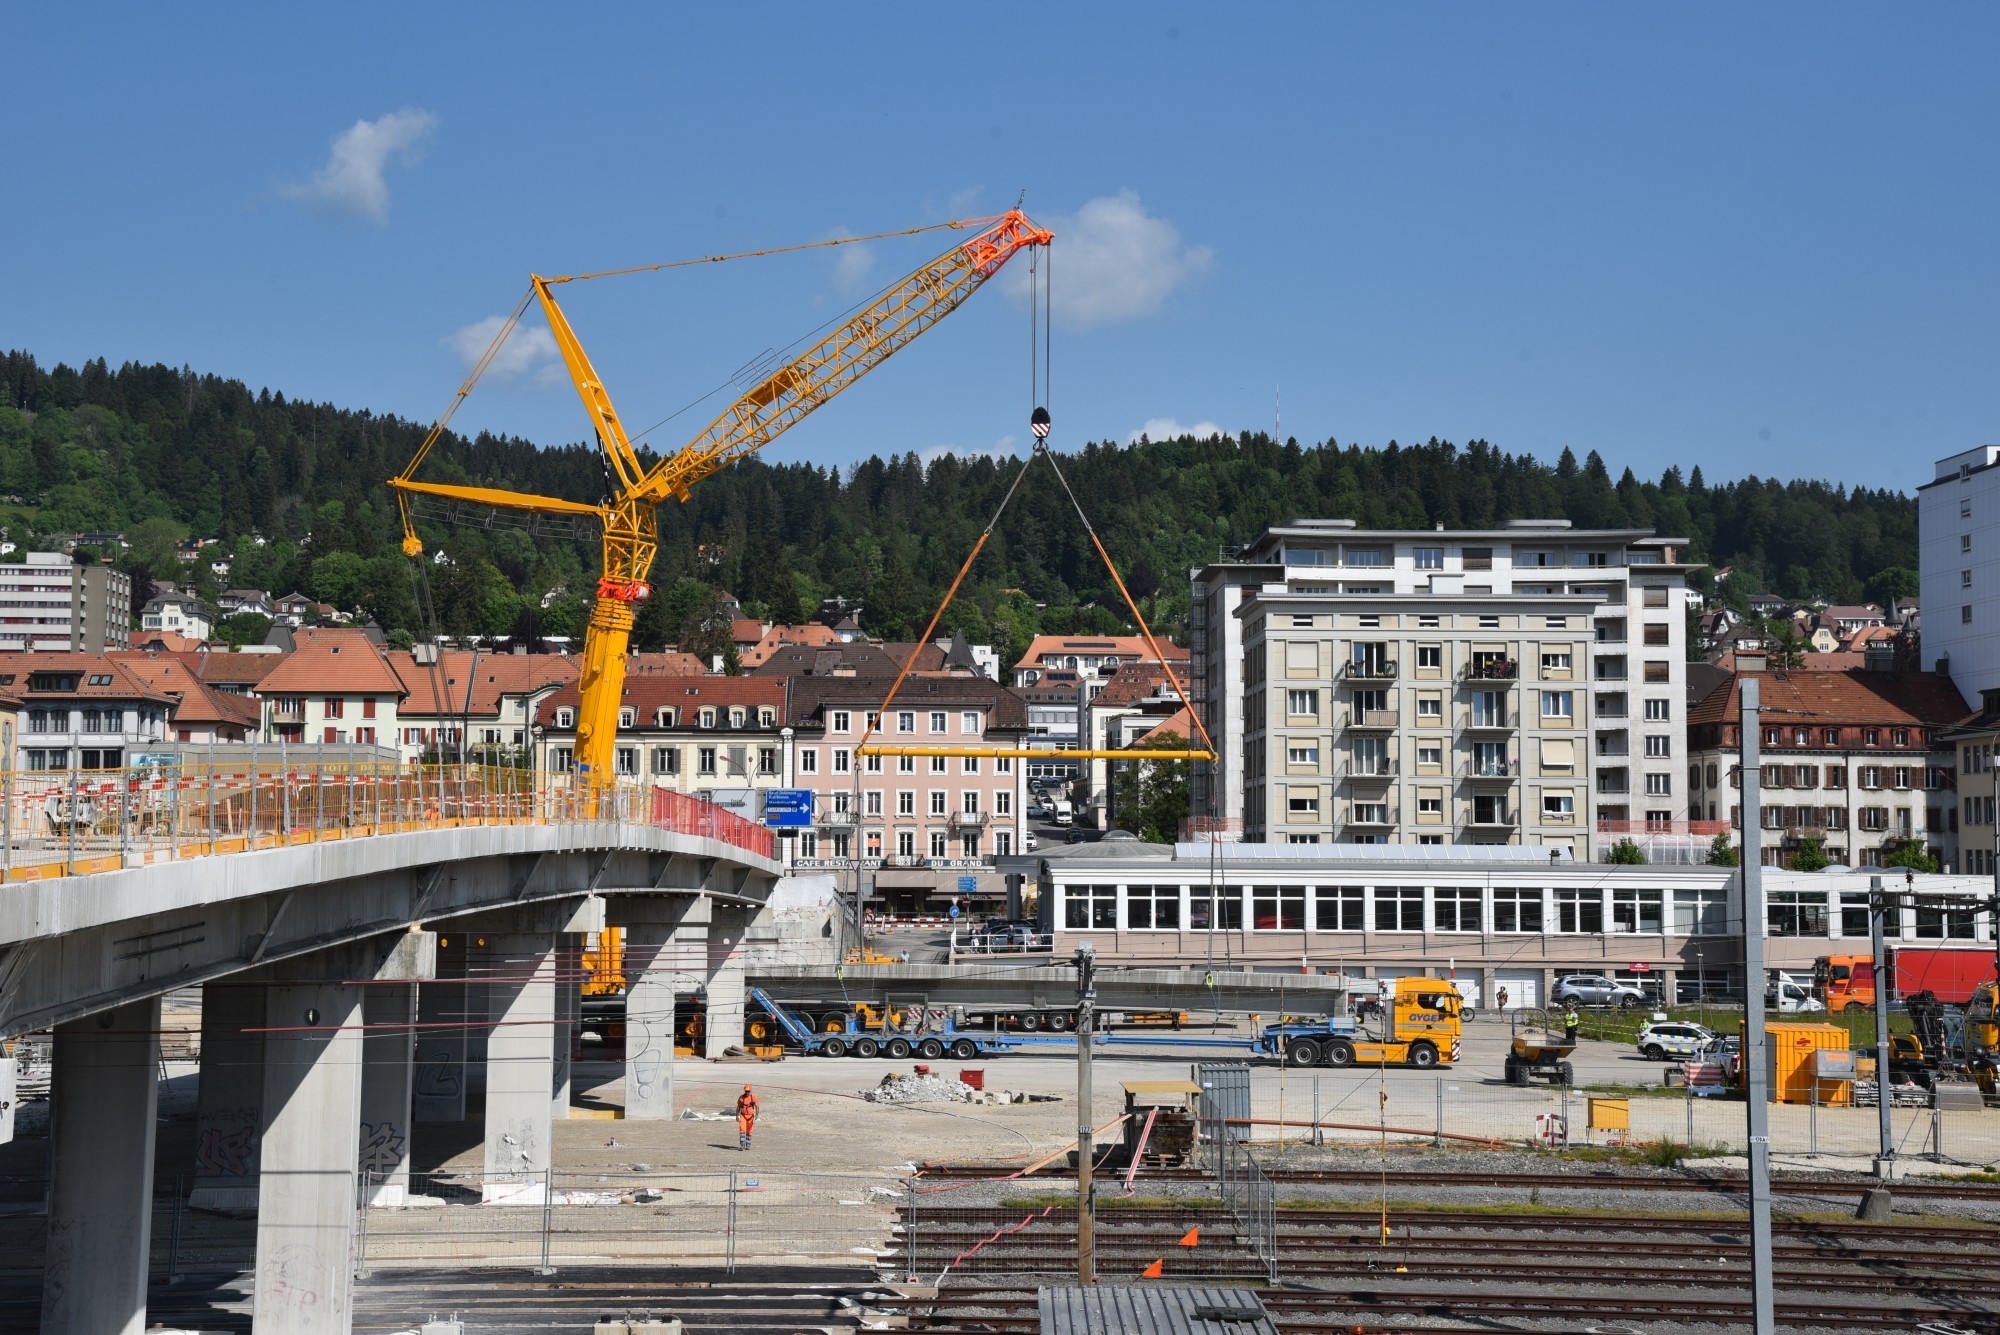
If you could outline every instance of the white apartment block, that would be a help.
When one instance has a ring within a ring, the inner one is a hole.
[[[1933,480],[1917,488],[1919,528],[1920,603],[1923,609],[1922,648],[1925,669],[1944,667],[1968,704],[1977,703],[1985,690],[2000,686],[2000,583],[2000,465],[2000,445],[1986,445],[1936,461]]]
[[[77,565],[67,553],[27,552],[21,564],[0,563],[0,651],[74,651],[95,653],[128,647],[132,608],[130,576],[109,566]]]
[[[1197,766],[1196,813],[1240,818],[1245,841],[1279,843],[1528,844],[1591,858],[1632,830],[1686,831],[1685,641],[1679,539],[1640,530],[1574,530],[1564,521],[1517,521],[1482,531],[1361,530],[1347,520],[1314,520],[1268,529],[1235,560],[1195,571],[1193,586],[1195,699],[1222,759]]]

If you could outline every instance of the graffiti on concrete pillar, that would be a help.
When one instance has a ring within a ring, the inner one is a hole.
[[[197,1178],[248,1177],[255,1174],[259,1133],[260,1110],[252,1107],[208,1109],[201,1118],[197,1139],[195,1168]]]
[[[628,1008],[628,1043],[635,1043],[635,1048],[628,1060],[627,1075],[629,1084],[628,1110],[647,1107],[666,1094],[667,1057],[655,1036],[653,1023],[648,1019],[630,1017]],[[670,1034],[672,1026],[670,1022],[667,1027]]]
[[[429,1047],[419,1046],[415,1054],[414,1093],[416,1097],[455,1100],[462,1092],[462,1072],[459,1054],[453,1047],[434,1045]]]
[[[399,1170],[404,1163],[407,1138],[403,1129],[394,1122],[362,1123],[359,1153],[359,1167],[363,1172],[388,1173]]]

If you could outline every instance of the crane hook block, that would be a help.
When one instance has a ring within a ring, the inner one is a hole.
[[[651,590],[649,583],[641,581],[619,581],[603,578],[598,583],[598,597],[605,599],[626,602],[642,602],[650,596]]]
[[[403,553],[408,557],[415,558],[423,554],[424,548],[421,539],[411,533],[405,536],[401,544]]]
[[[1031,426],[1032,432],[1037,441],[1045,441],[1050,433],[1052,422],[1051,416],[1045,407],[1038,406],[1033,411],[1031,417]]]

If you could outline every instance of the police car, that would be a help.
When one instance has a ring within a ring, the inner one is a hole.
[[[1709,1049],[1718,1039],[1718,1034],[1699,1024],[1681,1021],[1651,1023],[1640,1030],[1635,1041],[1641,1055],[1650,1060],[1682,1059],[1693,1057]]]

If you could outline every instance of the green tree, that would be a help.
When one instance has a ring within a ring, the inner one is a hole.
[[[222,640],[234,648],[263,643],[272,625],[270,617],[256,613],[237,613],[219,620],[214,629],[215,638]]]
[[[696,655],[706,666],[720,659],[726,675],[741,675],[742,667],[732,636],[733,617],[730,609],[718,590],[708,589],[705,596],[684,618],[679,628],[678,645],[682,651]]]
[[[1708,858],[1709,865],[1722,866],[1738,866],[1740,860],[1738,850],[1732,846],[1729,836],[1725,833],[1718,833],[1712,842]]]
[[[1934,873],[1940,870],[1940,860],[1928,852],[1925,840],[1918,838],[1902,842],[1884,861],[1883,865],[1921,872]]]
[[[1172,843],[1177,840],[1181,819],[1190,813],[1190,765],[1185,759],[1147,761],[1113,762],[1112,791],[1112,826],[1132,832],[1147,842]],[[1187,741],[1177,733],[1168,731],[1133,746],[1134,751],[1185,749]]]
[[[1919,597],[1920,577],[1917,571],[1904,566],[1889,566],[1878,571],[1865,582],[1867,598],[1888,610],[1895,600]]]
[[[1630,838],[1624,838],[1617,841],[1608,852],[1608,860],[1612,865],[1645,865],[1648,861],[1643,850]]]
[[[1795,871],[1810,872],[1818,871],[1832,865],[1831,859],[1826,856],[1819,841],[1811,838],[1802,839],[1796,852],[1786,862],[1788,868]]]

